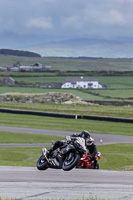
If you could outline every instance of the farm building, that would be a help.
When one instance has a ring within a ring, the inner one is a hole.
[[[0,67],[0,72],[4,72],[7,71],[7,67]]]
[[[15,80],[13,78],[9,77],[0,77],[0,84],[3,85],[15,85]]]
[[[17,71],[24,72],[28,71],[26,72],[35,71],[47,71],[51,70],[51,66],[44,66],[40,63],[37,62],[33,64],[30,66],[29,64],[28,66],[18,65],[14,64],[14,66],[10,68],[10,71]]]
[[[90,79],[81,77],[79,78],[70,78],[66,79],[66,81],[62,84],[61,88],[76,88],[91,89],[101,89],[102,87],[103,86],[99,84],[97,79]]]

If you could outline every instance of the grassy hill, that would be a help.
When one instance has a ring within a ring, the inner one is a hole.
[[[17,56],[32,57],[42,57],[40,55],[32,52],[26,51],[15,50],[9,49],[0,49],[0,54],[3,55],[10,55]]]

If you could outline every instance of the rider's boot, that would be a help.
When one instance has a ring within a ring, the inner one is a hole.
[[[97,163],[96,159],[95,161],[94,159],[94,169],[96,169]]]

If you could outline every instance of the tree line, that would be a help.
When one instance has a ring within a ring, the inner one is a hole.
[[[18,50],[6,49],[0,49],[0,54],[5,55],[21,56],[26,57],[41,57],[40,54],[35,53],[27,51]]]

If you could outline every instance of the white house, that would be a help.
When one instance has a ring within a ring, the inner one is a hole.
[[[66,79],[66,81],[62,84],[61,88],[76,88],[91,89],[101,89],[102,87],[103,86],[99,84],[97,79],[90,79],[81,77],[79,78],[70,78]]]

